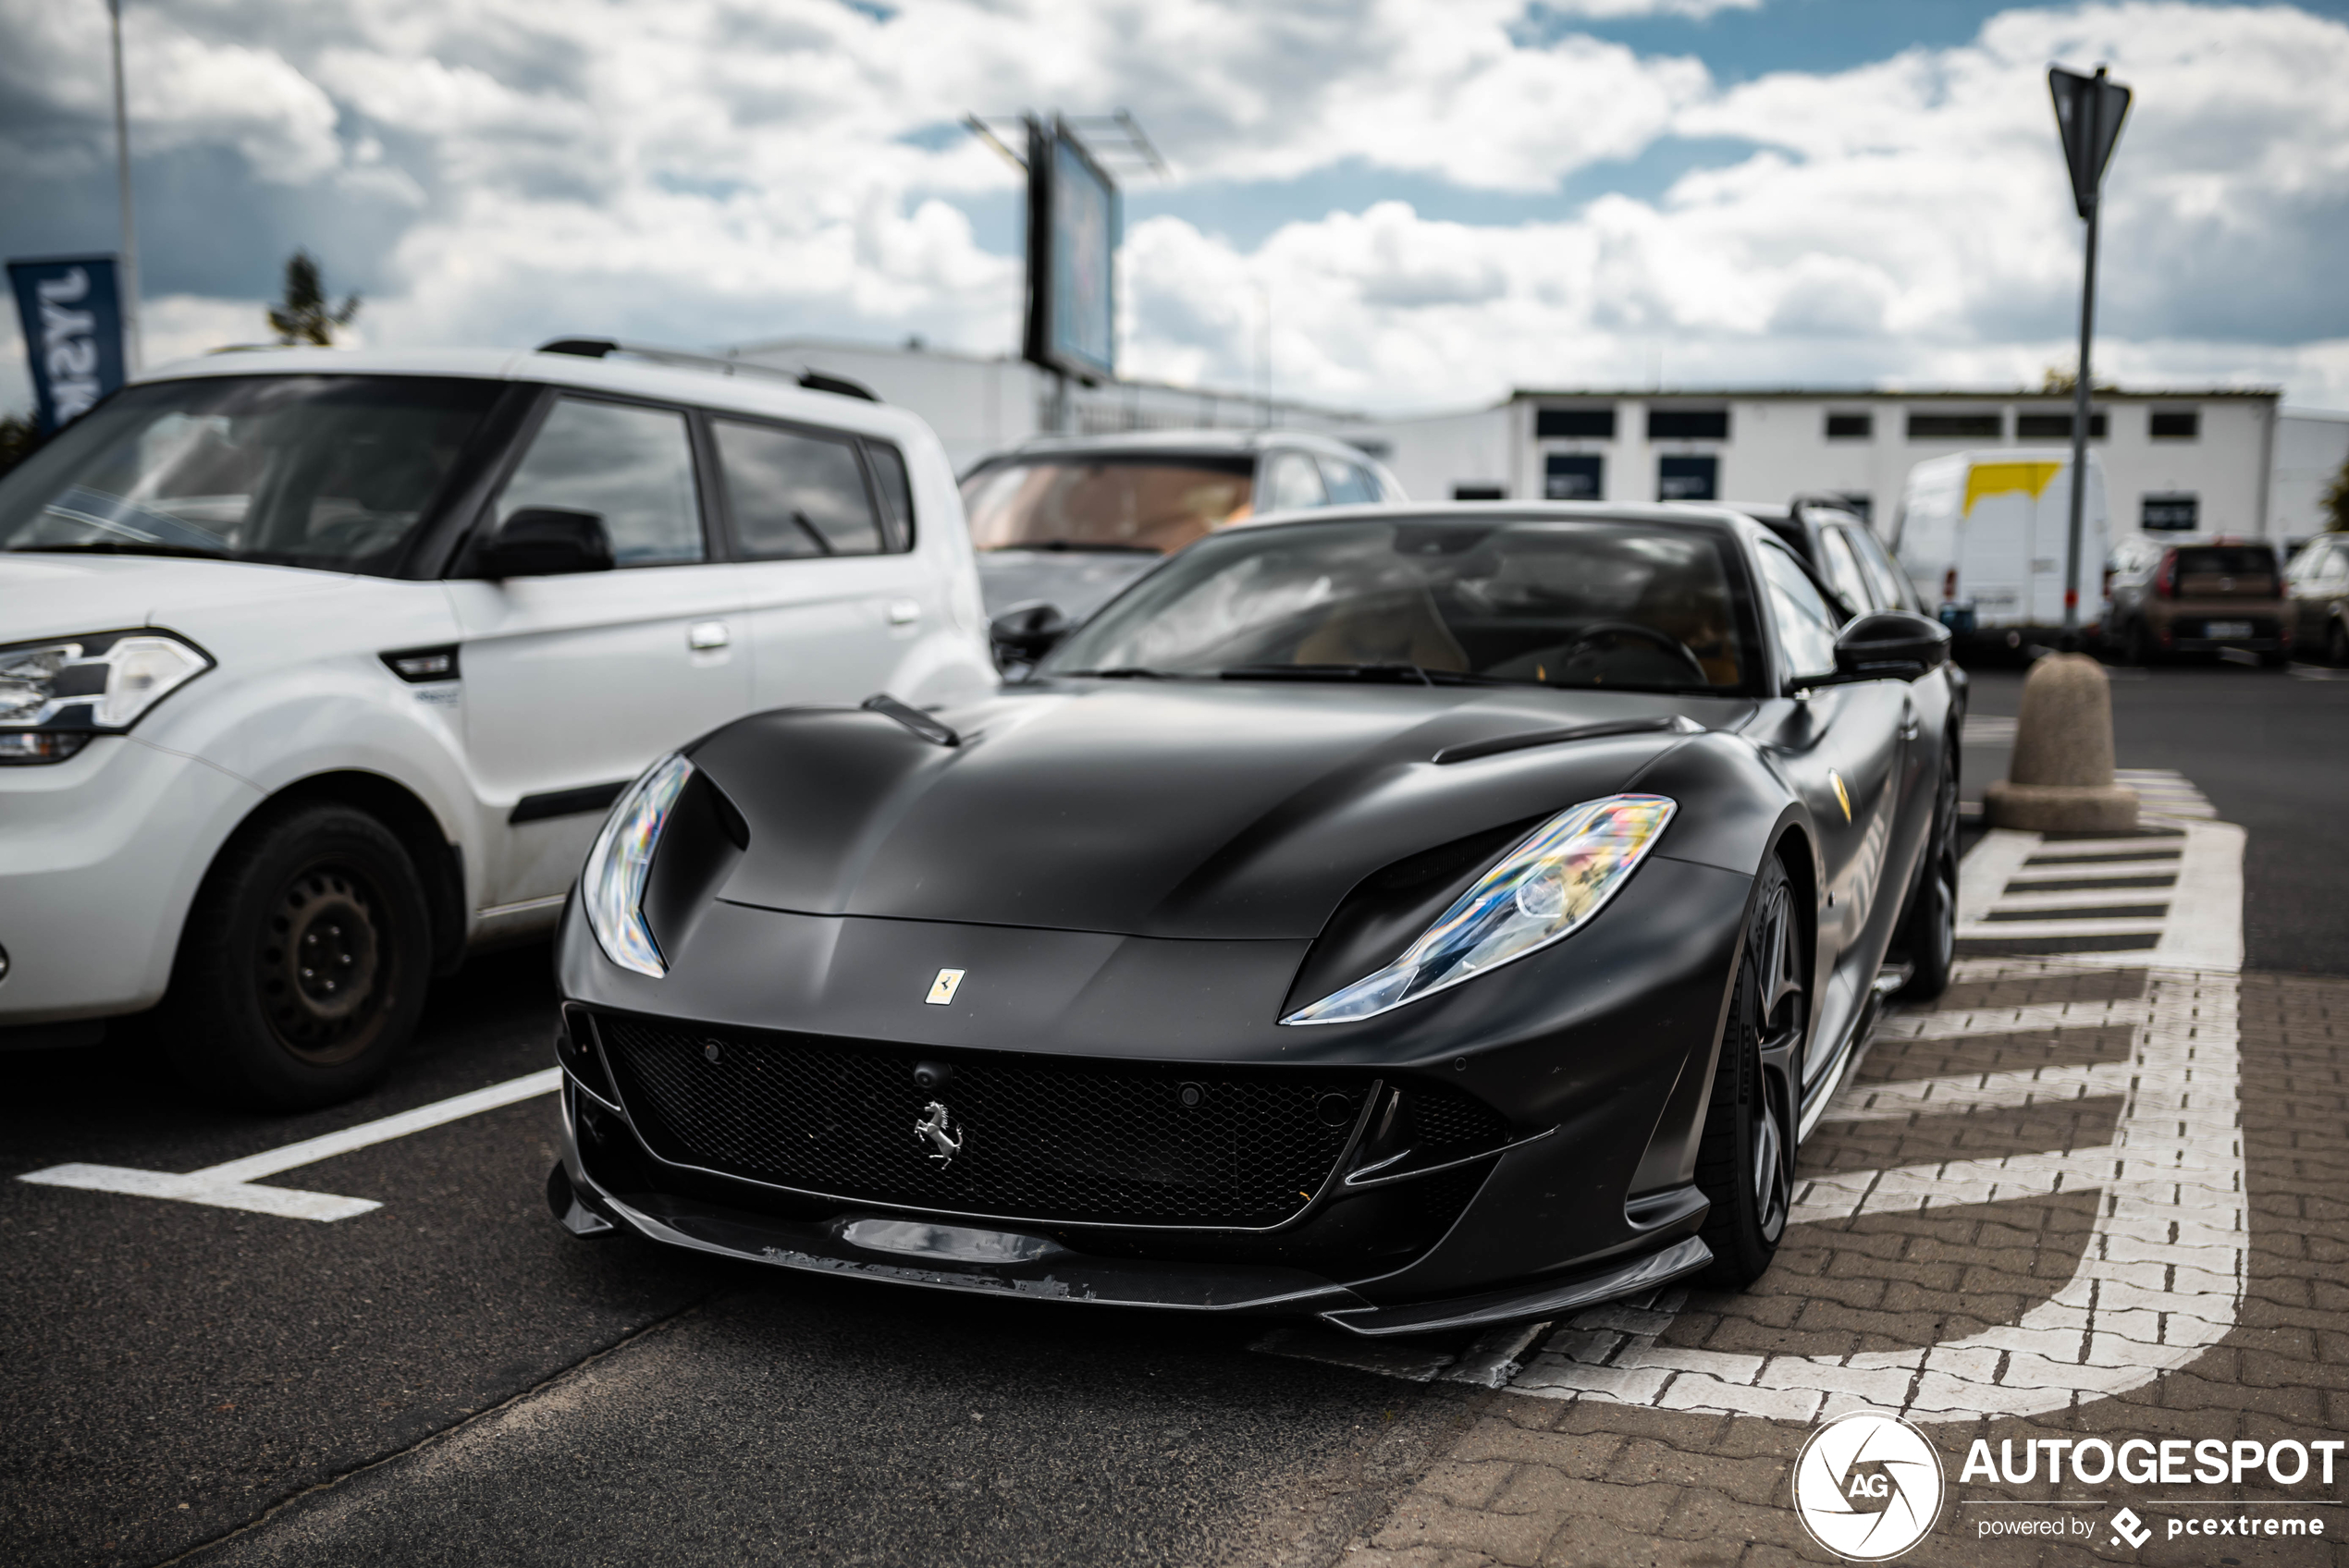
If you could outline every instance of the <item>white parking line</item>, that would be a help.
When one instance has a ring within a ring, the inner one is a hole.
[[[376,1201],[257,1184],[262,1178],[549,1093],[560,1085],[560,1069],[550,1069],[273,1150],[184,1174],[77,1163],[59,1165],[18,1176],[30,1183],[141,1195],[320,1221],[349,1219],[381,1207]]]

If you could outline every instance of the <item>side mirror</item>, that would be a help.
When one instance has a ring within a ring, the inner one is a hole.
[[[600,513],[553,508],[526,508],[510,514],[478,552],[478,570],[486,578],[538,577],[612,570],[615,559]]]
[[[1064,638],[1072,627],[1060,608],[1049,602],[1038,601],[1016,606],[993,619],[990,624],[990,636],[999,666],[1035,663]]]
[[[1848,624],[1835,643],[1836,682],[1892,679],[1913,680],[1948,663],[1951,642],[1950,630],[1937,620],[1906,611],[1884,611],[1860,617]]]

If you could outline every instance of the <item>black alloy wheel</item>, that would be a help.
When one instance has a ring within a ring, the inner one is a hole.
[[[167,1004],[176,1015],[168,1044],[175,1065],[191,1084],[218,1099],[280,1109],[304,1109],[349,1098],[378,1077],[412,1032],[421,1011],[431,953],[425,900],[412,864],[400,843],[376,819],[344,805],[296,805],[248,826],[215,863],[190,913]]]
[[[1955,743],[1945,747],[1937,787],[1934,816],[1919,885],[1896,948],[1912,967],[1900,994],[1903,1001],[1927,1001],[1938,997],[1947,986],[1954,962],[1956,913],[1959,880],[1958,822],[1959,766]]]
[[[2349,666],[2349,622],[2336,617],[2330,624],[2326,643],[2326,657],[2329,664],[2337,668]]]
[[[1785,866],[1774,856],[1766,862],[1753,891],[1698,1157],[1697,1180],[1711,1205],[1702,1233],[1714,1256],[1703,1283],[1738,1289],[1759,1278],[1770,1265],[1788,1221],[1792,1200],[1799,1084],[1810,1023],[1805,934]]]
[[[2155,660],[2154,646],[2143,619],[2140,617],[2132,620],[2124,636],[2122,657],[2127,664],[2143,667],[2152,664]]]

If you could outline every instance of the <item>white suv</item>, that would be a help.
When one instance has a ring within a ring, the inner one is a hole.
[[[245,1101],[293,1108],[346,1096],[380,1072],[414,1027],[428,980],[478,949],[549,930],[609,802],[649,761],[738,715],[782,704],[891,696],[917,706],[964,699],[996,679],[955,475],[926,423],[848,392],[599,354],[593,343],[553,353],[274,351],[217,357],[159,371],[101,404],[0,481],[0,1047],[95,1042],[107,1021],[168,1003],[164,1044],[190,1077]]]

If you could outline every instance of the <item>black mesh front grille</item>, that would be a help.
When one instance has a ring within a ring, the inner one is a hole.
[[[693,1029],[600,1014],[596,1023],[636,1130],[661,1158],[767,1182],[879,1204],[1052,1222],[1261,1229],[1293,1219],[1330,1178],[1371,1085],[1367,1078],[996,1057],[971,1059],[806,1036]],[[943,1165],[914,1130],[932,1098],[946,1105],[961,1150]],[[953,1061],[953,1079],[934,1095],[916,1087],[912,1068],[923,1059]],[[1199,1090],[1194,1106],[1183,1104],[1187,1086]]]
[[[1408,1143],[1429,1155],[1453,1156],[1484,1148],[1496,1148],[1508,1140],[1507,1121],[1486,1105],[1460,1092],[1435,1085],[1407,1085],[1403,1092],[1412,1122]]]

